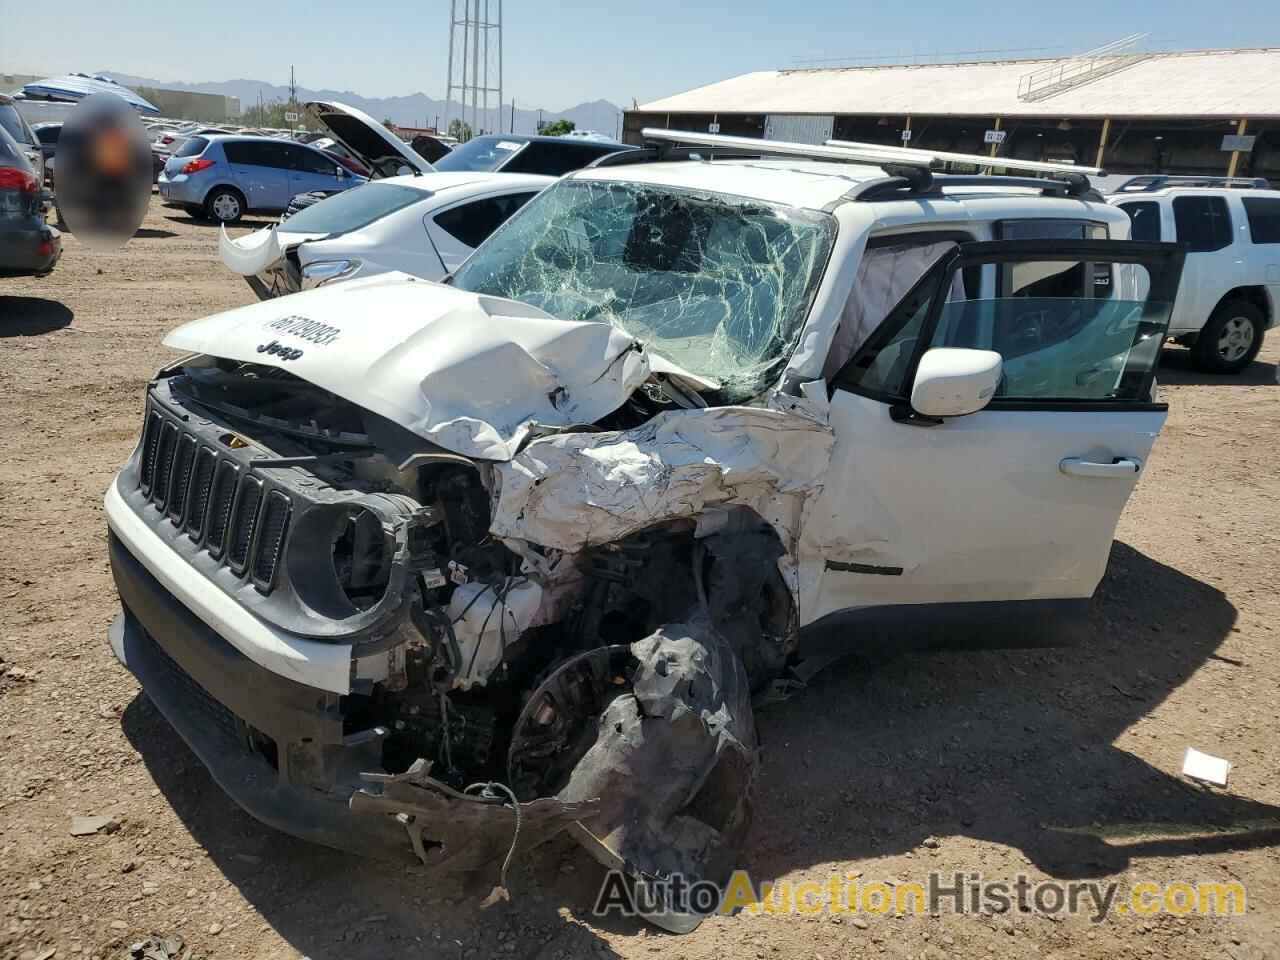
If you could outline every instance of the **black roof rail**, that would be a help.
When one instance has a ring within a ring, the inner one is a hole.
[[[921,186],[902,177],[893,177],[866,182],[850,195],[852,199],[863,201],[877,201],[900,199],[942,198],[946,188],[961,187],[1015,187],[1039,190],[1043,196],[1101,200],[1101,194],[1094,190],[1087,177],[1080,175],[1067,175],[1060,178],[936,174],[931,179],[931,183]]]
[[[1230,189],[1270,189],[1272,184],[1264,177],[1226,177],[1183,175],[1140,175],[1129,179],[1115,189],[1114,194],[1151,192],[1170,187],[1218,187]]]

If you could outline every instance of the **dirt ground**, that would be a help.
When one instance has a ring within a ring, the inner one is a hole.
[[[249,290],[217,262],[217,230],[155,203],[139,236],[118,252],[92,252],[69,237],[63,261],[51,277],[0,283],[0,958],[118,957],[147,933],[180,934],[199,956],[218,958],[561,957],[1167,957],[1280,957],[1280,606],[1279,335],[1243,377],[1219,379],[1194,372],[1182,350],[1166,351],[1161,390],[1171,406],[1168,424],[1121,525],[1083,644],[1057,649],[871,653],[837,664],[789,701],[758,714],[766,760],[745,865],[757,879],[801,881],[860,872],[862,882],[926,880],[929,871],[980,873],[987,879],[1043,878],[1243,882],[1249,894],[1244,917],[1175,916],[1048,919],[1023,913],[860,918],[743,916],[709,920],[690,936],[673,937],[626,919],[593,922],[589,908],[603,873],[570,843],[553,842],[517,864],[512,901],[484,911],[452,883],[307,845],[257,824],[227,798],[113,658],[105,636],[118,607],[104,550],[103,491],[137,439],[144,382],[170,355],[159,339],[176,324],[252,300]],[[1197,788],[1178,774],[1188,744],[1234,762],[1228,790]],[[68,825],[76,814],[109,814],[123,822],[115,833],[73,838]]]

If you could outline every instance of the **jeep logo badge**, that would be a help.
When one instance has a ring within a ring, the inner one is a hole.
[[[304,352],[300,349],[288,347],[281,345],[278,341],[274,340],[269,343],[259,345],[256,352],[277,356],[283,361],[295,360],[301,357]]]

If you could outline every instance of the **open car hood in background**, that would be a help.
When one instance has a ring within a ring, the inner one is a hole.
[[[716,386],[651,353],[628,334],[605,323],[562,321],[532,306],[392,273],[272,300],[207,317],[176,328],[163,340],[167,346],[242,362],[275,366],[393,422],[445,449],[479,459],[510,461],[535,425],[562,427],[593,423],[620,407],[652,373],[666,374],[695,389]]]
[[[409,172],[429,173],[434,171],[432,165],[372,117],[349,105],[333,102],[312,101],[304,104],[308,114],[327,129],[333,138],[348,149],[378,177],[394,176],[404,172],[401,167],[407,167]]]

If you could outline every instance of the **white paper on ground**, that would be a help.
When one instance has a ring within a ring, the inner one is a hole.
[[[1230,761],[1209,755],[1188,746],[1185,754],[1182,769],[1182,775],[1207,782],[1220,786],[1226,786],[1231,766]]]

